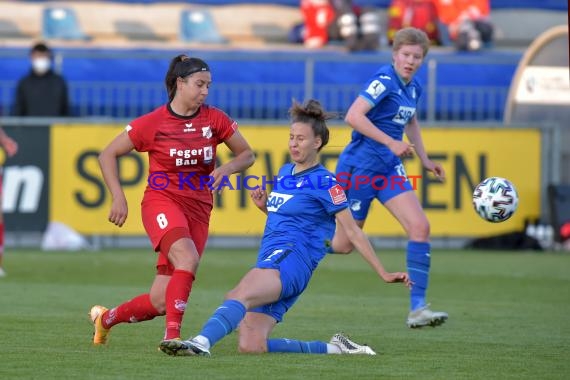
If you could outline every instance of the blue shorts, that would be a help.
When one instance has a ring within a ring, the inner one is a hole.
[[[339,161],[336,170],[336,178],[339,183],[344,189],[348,199],[353,216],[357,220],[365,220],[369,211],[372,201],[376,198],[383,204],[394,197],[405,192],[413,190],[412,186],[407,178],[403,164],[399,163],[386,173],[379,173],[374,171],[356,168]]]
[[[256,268],[277,269],[280,273],[282,288],[281,294],[279,300],[273,303],[248,310],[248,311],[266,314],[274,318],[277,322],[281,322],[285,313],[292,307],[308,284],[313,272],[301,258],[299,253],[289,248],[283,249],[271,249],[266,252],[261,253],[256,264]]]

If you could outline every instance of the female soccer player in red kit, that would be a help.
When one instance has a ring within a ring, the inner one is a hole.
[[[207,240],[210,215],[213,206],[212,191],[203,181],[208,176],[214,179],[211,185],[214,189],[230,175],[244,170],[254,163],[254,154],[247,142],[237,129],[237,123],[220,110],[204,103],[212,81],[209,66],[201,59],[180,55],[172,59],[165,79],[169,102],[151,112],[136,119],[100,153],[99,160],[104,180],[112,196],[112,204],[108,220],[120,227],[124,224],[128,213],[127,202],[119,180],[117,159],[131,151],[148,152],[149,162],[148,184],[141,205],[143,223],[154,249],[158,253],[156,275],[149,293],[140,295],[112,309],[97,305],[91,308],[90,317],[94,325],[93,344],[98,345],[105,344],[111,327],[119,323],[141,322],[166,314],[166,329],[163,341],[179,339],[182,320],[197,268]],[[222,142],[235,154],[232,160],[216,168],[215,164],[216,146]]]
[[[0,146],[5,152],[8,157],[12,157],[16,154],[18,150],[18,146],[17,142],[7,135],[0,126]],[[0,277],[5,277],[6,273],[3,267],[2,262],[4,250],[4,239],[5,231],[3,217],[3,212],[0,206]],[[0,166],[0,204],[1,206],[2,194],[2,169]]]

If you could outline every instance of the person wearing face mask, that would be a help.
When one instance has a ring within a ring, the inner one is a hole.
[[[52,53],[49,47],[44,43],[41,42],[34,45],[30,51],[31,69],[29,73],[18,82],[16,93],[15,103],[13,109],[13,116],[58,117],[69,116],[68,91],[66,81],[62,76],[54,72],[52,68]]]

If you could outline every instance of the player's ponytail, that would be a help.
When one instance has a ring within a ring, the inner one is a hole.
[[[319,151],[325,146],[326,146],[329,140],[329,131],[325,121],[338,116],[334,113],[326,112],[319,102],[314,99],[310,99],[303,104],[299,104],[295,99],[289,111],[292,123],[299,122],[306,123],[311,125],[314,135],[321,138],[322,143],[318,150]]]
[[[170,63],[165,79],[165,84],[168,96],[169,102],[173,100],[176,93],[176,83],[178,76],[175,71],[176,65],[186,59],[189,59],[188,55],[182,54],[173,58]]]

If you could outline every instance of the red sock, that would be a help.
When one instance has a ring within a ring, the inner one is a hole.
[[[176,269],[173,274],[167,286],[166,293],[166,330],[164,339],[172,339],[179,338],[180,336],[181,325],[187,303],[194,279],[194,274],[188,271]]]
[[[120,323],[134,323],[153,319],[160,314],[158,312],[151,303],[149,294],[142,294],[104,313],[102,317],[102,324],[104,328],[109,328]]]

